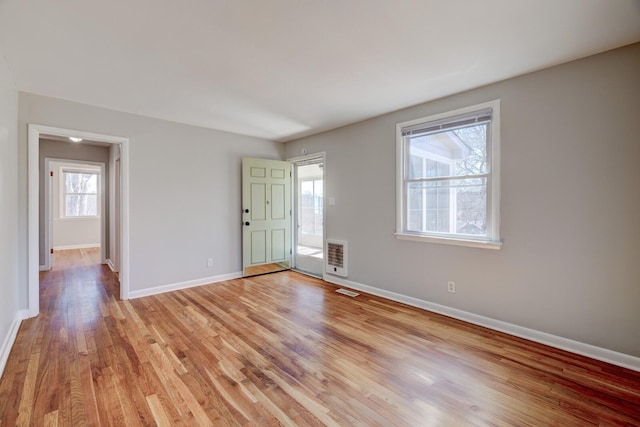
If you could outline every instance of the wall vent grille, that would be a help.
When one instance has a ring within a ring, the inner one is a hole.
[[[344,277],[347,277],[348,273],[347,264],[347,242],[345,241],[327,239],[327,258],[325,270],[327,273]]]

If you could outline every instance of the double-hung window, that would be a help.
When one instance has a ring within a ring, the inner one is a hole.
[[[99,217],[98,189],[99,187],[99,173],[91,171],[82,171],[63,169],[61,174],[63,191],[61,193],[62,197],[61,204],[61,217],[66,218],[84,218]]]
[[[500,248],[499,218],[499,100],[487,103],[397,125],[397,236],[404,239],[492,248]]]

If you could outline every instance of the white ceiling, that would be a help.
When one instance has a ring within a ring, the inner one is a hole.
[[[0,45],[19,90],[152,117],[282,141],[327,130],[496,81],[639,41],[640,37],[640,0],[239,0],[120,0],[98,1],[76,0],[0,0]]]

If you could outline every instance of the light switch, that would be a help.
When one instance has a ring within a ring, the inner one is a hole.
[[[335,197],[329,197],[329,204],[330,206],[334,206],[335,204]]]

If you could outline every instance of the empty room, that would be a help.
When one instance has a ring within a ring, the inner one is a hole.
[[[0,425],[175,426],[567,426],[640,425],[640,0],[264,1],[109,2],[0,0]]]

